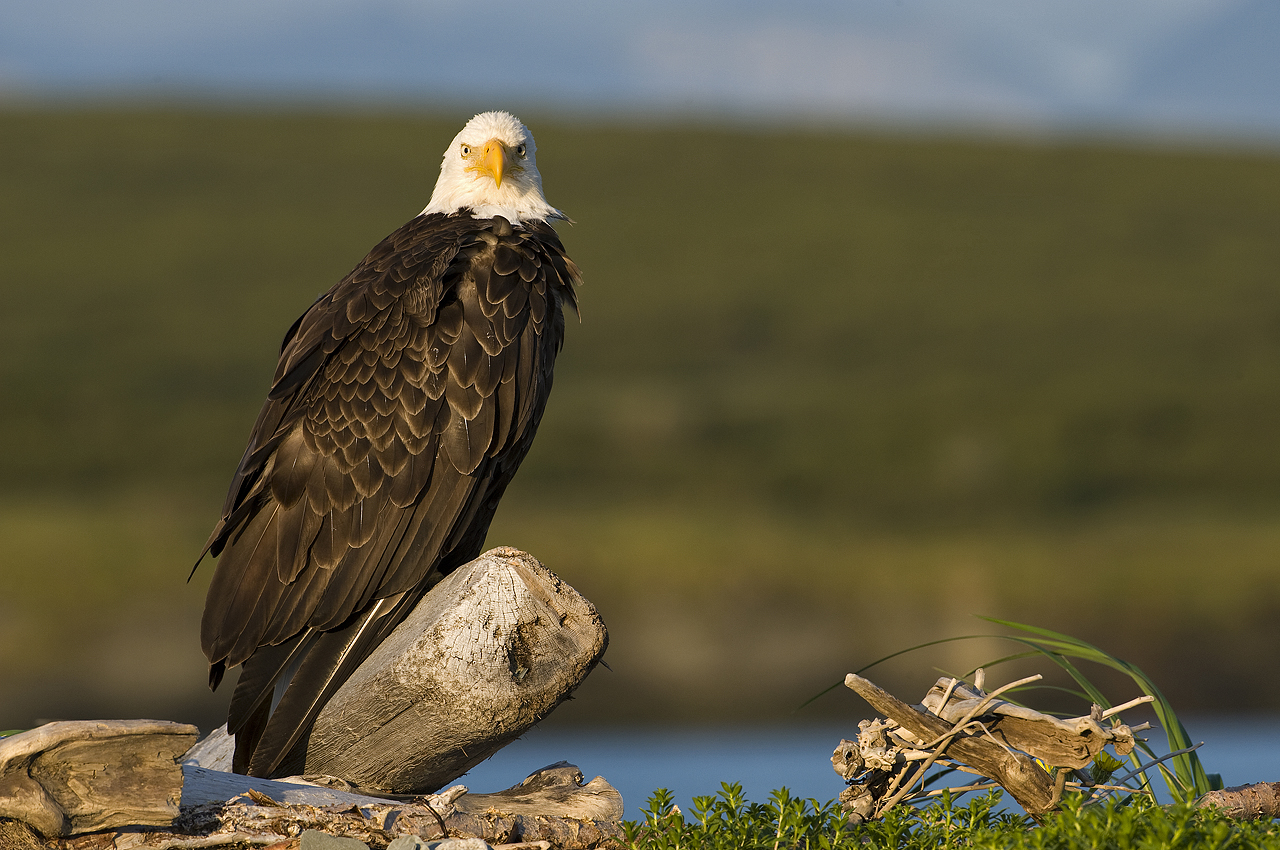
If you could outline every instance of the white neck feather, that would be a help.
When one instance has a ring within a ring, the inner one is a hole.
[[[546,202],[540,192],[519,194],[512,193],[506,197],[494,197],[508,194],[505,185],[497,192],[484,193],[476,191],[470,187],[445,186],[441,180],[437,185],[429,204],[423,209],[423,214],[437,213],[452,214],[469,207],[474,218],[483,219],[501,216],[514,223],[530,220],[564,220],[566,216]]]

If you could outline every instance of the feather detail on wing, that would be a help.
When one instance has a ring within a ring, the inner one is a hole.
[[[563,334],[562,300],[573,302],[577,273],[550,226],[535,221],[518,230],[502,219],[476,220],[466,212],[420,216],[387,238],[346,278],[312,305],[287,333],[271,391],[255,426],[206,551],[218,557],[202,624],[202,641],[215,681],[226,666],[245,665],[232,702],[230,725],[237,736],[237,765],[257,775],[270,775],[286,763],[327,699],[443,573],[477,556],[498,500],[530,444],[551,385],[551,365]]]

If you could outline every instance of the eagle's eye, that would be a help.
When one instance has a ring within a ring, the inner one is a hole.
[[[515,149],[516,154],[523,159],[525,157],[527,152],[525,144],[519,144]]]
[[[462,143],[461,148],[461,154],[465,157],[470,155],[472,151],[471,146]]]

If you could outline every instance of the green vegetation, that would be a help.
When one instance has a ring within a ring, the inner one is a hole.
[[[847,825],[837,805],[790,798],[785,788],[775,793],[768,804],[746,803],[739,786],[725,784],[717,798],[697,797],[692,819],[672,810],[670,795],[661,789],[652,797],[643,821],[626,824],[628,846],[637,850],[756,850],[823,850],[841,848],[904,850],[964,847],[969,848],[1088,850],[1143,848],[1214,850],[1280,847],[1280,828],[1272,821],[1235,822],[1213,810],[1198,810],[1185,803],[1162,808],[1145,799],[1083,806],[1078,798],[1067,801],[1062,812],[1047,816],[1040,825],[1021,815],[999,811],[1000,792],[971,798],[964,807],[948,796],[921,809],[903,806],[893,809],[885,819],[855,826]]]
[[[972,613],[1043,623],[1111,646],[1160,679],[1183,709],[1275,708],[1280,686],[1249,660],[1280,652],[1280,286],[1280,157],[1270,154],[727,128],[569,124],[530,115],[549,198],[579,222],[561,232],[585,273],[582,324],[571,326],[546,421],[489,538],[531,550],[599,605],[611,629],[610,673],[596,673],[565,713],[622,720],[751,719],[781,716],[857,658],[968,630]],[[0,697],[0,724],[18,726],[55,714],[209,717],[195,632],[207,568],[182,584],[215,516],[291,320],[383,236],[425,206],[445,146],[466,116],[133,109],[10,109],[0,114],[0,285],[6,334],[0,366],[0,515],[6,592],[0,599],[0,671],[17,685]],[[949,669],[967,669],[985,655],[980,645],[946,658]]]

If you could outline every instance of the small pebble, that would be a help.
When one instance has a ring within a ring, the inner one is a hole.
[[[368,845],[354,838],[333,836],[316,830],[306,830],[301,833],[300,850],[369,850]]]
[[[426,850],[428,846],[427,842],[417,836],[409,835],[401,835],[392,840],[386,850]]]
[[[387,850],[492,850],[491,846],[481,839],[477,838],[450,838],[428,842],[416,836],[408,835],[403,835],[394,839],[388,846]]]

